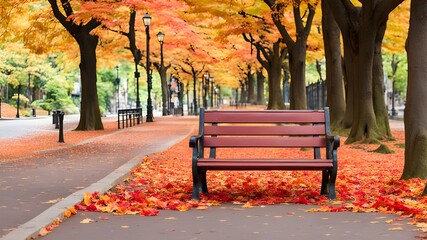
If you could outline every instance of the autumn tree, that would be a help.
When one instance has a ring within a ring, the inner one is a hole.
[[[340,30],[331,12],[330,7],[327,1],[321,1],[322,15],[322,27],[326,65],[326,70],[327,100],[327,105],[330,109],[331,124],[333,128],[338,128],[341,126],[345,113],[346,108],[345,99],[345,94],[342,69],[342,59],[340,39]]]
[[[280,38],[269,47],[269,42],[260,40],[256,41],[250,33],[249,35],[243,34],[244,39],[254,45],[257,49],[257,58],[259,63],[266,69],[268,76],[268,86],[269,92],[267,109],[271,110],[276,109],[285,109],[280,85],[282,78],[282,67],[284,59],[287,53],[287,49],[282,42],[282,39]]]
[[[405,163],[402,178],[407,179],[417,177],[425,179],[427,176],[427,113],[426,109],[427,97],[427,64],[426,60],[427,52],[427,20],[427,1],[421,0],[411,0],[410,13],[410,26],[406,46],[408,61],[408,82],[406,104],[404,116],[405,130]],[[423,193],[427,194],[427,186]]]
[[[48,0],[51,6],[53,13],[56,18],[70,34],[74,38],[78,45],[80,50],[80,71],[82,88],[81,89],[81,110],[79,123],[76,129],[79,130],[102,130],[103,126],[98,101],[98,97],[96,84],[97,80],[96,69],[96,64],[97,60],[96,55],[96,51],[99,41],[99,37],[90,33],[91,31],[101,25],[101,21],[93,17],[84,22],[77,22],[70,20],[74,15],[73,2],[66,0],[61,1],[62,10],[59,8],[57,0]]]
[[[306,88],[305,69],[306,64],[307,42],[314,17],[317,1],[306,1],[307,6],[306,10],[309,14],[301,14],[303,1],[299,0],[288,1],[264,0],[265,3],[270,7],[273,21],[281,35],[287,47],[289,54],[289,65],[291,76],[290,94],[291,98],[290,109],[307,109],[305,86]],[[282,16],[287,16],[283,13],[286,11],[287,5],[292,5],[294,23],[296,28],[295,36],[295,40],[293,39],[289,30]]]
[[[361,7],[357,7],[351,2],[347,0],[333,1],[335,0],[326,0],[331,7],[332,12],[341,30],[344,43],[344,58],[348,88],[346,116],[344,127],[351,127],[351,132],[346,142],[351,143],[357,141],[374,142],[384,138],[391,138],[390,131],[388,124],[388,117],[385,105],[381,110],[378,106],[378,101],[383,101],[383,92],[375,91],[382,83],[384,79],[379,79],[380,64],[376,58],[384,35],[389,13],[400,4],[404,0],[371,0],[363,1]]]

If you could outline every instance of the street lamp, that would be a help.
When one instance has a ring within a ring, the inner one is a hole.
[[[119,67],[120,66],[115,66],[116,72],[117,72],[117,76],[115,80],[117,88],[117,112],[118,112],[120,105],[120,79],[118,75]]]
[[[203,76],[202,88],[203,92],[203,104],[204,108],[208,109],[207,108],[207,91],[208,93],[207,89],[209,85],[209,72],[205,72],[205,74]]]
[[[31,74],[29,71],[28,76],[28,83],[27,92],[27,96],[30,104],[32,102],[31,89],[30,91],[31,83]]]
[[[20,118],[20,112],[19,114],[20,104],[20,95],[21,89],[21,85],[19,82],[18,89],[17,106],[17,109],[16,118]]]
[[[162,84],[164,78],[166,81],[166,72],[164,64],[163,51],[163,45],[165,34],[161,32],[158,32],[157,37],[158,40],[160,44],[160,65],[159,70],[162,80]],[[165,105],[167,104],[163,102],[163,95],[162,97],[162,104],[163,108],[162,111],[162,115],[164,116],[168,115],[169,108]],[[163,91],[164,87],[162,85],[162,92],[164,95]]]
[[[211,89],[210,104],[212,108],[213,106],[213,97],[214,81],[214,77],[212,76],[210,76],[209,81],[210,81]]]
[[[148,88],[147,109],[147,113],[146,122],[153,122],[153,111],[151,95],[152,82],[151,75],[151,66],[150,59],[149,42],[150,40],[149,29],[151,22],[151,17],[148,13],[148,12],[144,15],[143,19],[146,30],[146,64],[147,78]]]
[[[139,81],[140,73],[138,71],[138,65],[142,57],[141,51],[138,49],[136,49],[135,52],[135,69],[136,87],[136,108],[138,109],[141,107],[140,104],[139,85]],[[139,122],[139,117],[138,120]]]

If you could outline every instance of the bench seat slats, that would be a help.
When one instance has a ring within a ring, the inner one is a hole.
[[[303,126],[297,126],[293,125],[291,126],[205,126],[204,133],[206,135],[241,135],[245,136],[254,135],[286,135],[290,136],[301,135],[325,135],[325,125]]]
[[[325,117],[323,112],[311,111],[292,111],[284,113],[283,111],[270,111],[248,112],[243,113],[236,111],[232,113],[225,111],[217,112],[213,111],[211,112],[205,112],[204,118],[205,123],[215,123],[219,122],[224,123],[320,123],[325,122]]]
[[[267,147],[304,147],[326,147],[326,142],[325,138],[313,137],[248,137],[244,138],[238,137],[204,137],[204,146],[207,147],[260,147],[258,148]]]
[[[293,159],[288,159],[226,159],[199,159],[197,166],[202,167],[207,170],[321,170],[332,169],[333,164],[332,160],[316,159],[317,160],[309,159]]]

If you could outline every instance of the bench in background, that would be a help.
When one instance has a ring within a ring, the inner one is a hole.
[[[119,109],[118,112],[118,129],[127,127],[131,127],[137,124],[139,124],[143,122],[142,115],[142,108],[136,108],[134,109]]]

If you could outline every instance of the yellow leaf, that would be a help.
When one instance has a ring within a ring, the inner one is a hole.
[[[125,229],[130,227],[128,226],[121,226],[121,228],[125,228]]]
[[[84,194],[84,199],[83,201],[84,205],[89,206],[91,204],[91,200],[92,194],[88,192]]]
[[[39,236],[43,236],[42,237],[46,236],[49,232],[46,228],[42,228],[39,232]]]
[[[41,202],[44,204],[54,204],[64,199],[62,198],[58,198],[56,199],[50,200],[46,202]]]
[[[395,231],[399,231],[403,230],[402,227],[393,227],[395,228],[390,228],[387,230]]]
[[[81,221],[80,222],[80,223],[85,224],[91,223],[95,221],[89,218],[86,218]]]
[[[244,208],[253,208],[252,204],[248,202],[247,202],[241,207]]]
[[[187,211],[191,208],[187,205],[179,205],[181,206],[177,206],[177,210],[182,211]]]

